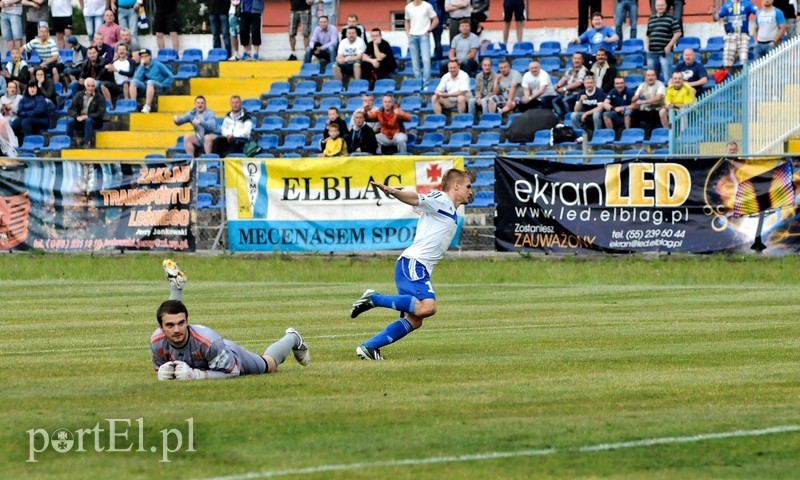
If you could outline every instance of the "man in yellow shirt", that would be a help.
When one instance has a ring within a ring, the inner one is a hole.
[[[695,90],[685,82],[681,72],[674,72],[671,78],[670,83],[666,91],[664,107],[659,111],[661,121],[663,128],[670,128],[669,117],[670,110],[678,110],[696,101]]]

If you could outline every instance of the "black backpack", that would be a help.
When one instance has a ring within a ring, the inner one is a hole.
[[[534,138],[535,132],[541,130],[549,130],[559,123],[559,119],[551,110],[541,109],[531,109],[514,118],[509,126],[506,135],[507,140],[512,142],[523,143],[531,142]]]
[[[577,139],[577,135],[572,127],[567,125],[559,124],[552,128],[551,133],[551,145],[554,145],[562,143],[575,142]]]

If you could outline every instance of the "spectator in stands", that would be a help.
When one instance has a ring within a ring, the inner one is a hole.
[[[0,99],[0,107],[2,115],[10,124],[16,118],[20,102],[22,97],[19,93],[18,87],[16,82],[10,82],[7,86],[6,92]]]
[[[492,94],[492,90],[496,80],[497,75],[493,70],[493,66],[492,59],[488,57],[484,57],[481,62],[481,71],[475,75],[475,89],[473,98],[470,102],[473,106],[470,110],[474,112],[479,106],[482,112],[488,112],[488,101]]]
[[[55,85],[53,80],[47,76],[45,70],[40,67],[34,70],[33,79],[37,84],[40,95],[44,97],[49,108],[53,111],[55,110],[57,103],[57,96],[55,90]]]
[[[299,28],[303,36],[304,46],[304,51],[308,50],[310,44],[311,26],[311,6],[309,1],[305,0],[290,0],[289,31],[289,41],[291,53],[288,58],[289,62],[297,60],[296,51],[296,36]]]
[[[114,82],[113,73],[106,69],[106,64],[103,60],[99,58],[99,53],[96,47],[92,46],[87,49],[87,58],[82,67],[79,80],[77,81],[78,85],[73,85],[72,91],[82,90],[85,86],[87,80],[91,78],[95,80],[98,93],[102,93],[106,100],[111,100],[110,91],[104,84]]]
[[[230,29],[228,17],[228,12],[231,6],[231,0],[209,0],[209,22],[211,31],[213,48],[225,48],[228,59],[232,54]],[[310,14],[305,24],[304,35],[306,47],[308,46],[308,38],[310,34]],[[290,35],[290,44],[294,53],[294,37]],[[305,0],[301,0],[306,6]],[[290,27],[291,25],[291,15],[290,17]],[[294,4],[295,0],[290,3]]]
[[[459,34],[452,38],[450,49],[448,53],[449,58],[448,62],[443,65],[444,69],[448,69],[447,63],[454,60],[459,62],[461,70],[465,71],[468,75],[473,76],[478,70],[478,64],[477,59],[480,46],[480,41],[477,35],[470,31],[470,23],[468,18],[463,18],[459,24],[458,29]],[[450,31],[455,33],[455,30]]]
[[[581,44],[588,47],[590,52],[594,53],[600,48],[606,48],[613,49],[615,43],[619,41],[619,36],[612,27],[603,24],[604,18],[601,12],[594,12],[591,18],[591,27],[585,31],[573,40],[573,44]]]
[[[97,50],[100,58],[104,63],[108,63],[112,62],[115,54],[113,46],[105,43],[103,33],[98,31],[96,32],[90,45],[90,46],[94,46]]]
[[[129,45],[129,53],[134,52],[138,50],[139,11],[143,4],[143,0],[111,0],[111,8],[116,11],[121,29],[129,31],[132,37],[133,45]]]
[[[259,51],[262,40],[261,38],[262,16],[264,9],[264,0],[252,0],[249,2],[242,2],[240,5],[240,42],[244,50],[242,57],[243,60],[259,60]]]
[[[66,49],[65,39],[72,35],[72,17],[73,13],[71,0],[50,0],[50,4],[53,26],[53,28],[56,33],[56,42],[59,50]]]
[[[369,80],[371,90],[377,80],[387,78],[397,69],[397,63],[391,45],[382,38],[382,33],[380,29],[375,28],[370,32],[371,40],[367,45],[366,50],[362,56],[362,77]]]
[[[522,96],[522,90],[520,87],[522,76],[518,71],[511,69],[510,64],[506,59],[499,64],[499,72],[492,89],[492,94],[487,103],[488,113],[495,113],[499,107],[501,114],[507,113],[511,111],[515,108],[517,103]]]
[[[140,50],[138,44],[134,40],[131,31],[123,28],[120,32],[120,39],[114,47],[124,44],[127,48],[128,55],[134,62],[138,63],[138,51]],[[117,59],[117,55],[113,58]]]
[[[341,81],[344,74],[351,75],[356,79],[361,79],[361,58],[366,49],[366,45],[363,40],[359,37],[355,27],[347,27],[346,32],[346,39],[340,42],[337,51],[336,62],[333,67],[334,78]]]
[[[319,25],[315,29],[310,40],[312,46],[305,52],[304,63],[311,63],[312,55],[318,59],[321,73],[324,73],[326,65],[332,61],[335,61],[337,54],[338,40],[338,34],[335,27],[329,25],[328,17],[324,16],[319,18]]]
[[[103,125],[103,120],[106,110],[106,101],[98,91],[96,81],[92,78],[87,78],[84,84],[84,91],[77,93],[73,98],[68,109],[67,130],[67,135],[73,139],[76,128],[83,129],[82,140],[77,138],[75,142],[77,147],[88,148],[93,148],[94,134],[95,130],[101,129]]]
[[[319,19],[324,16],[328,18],[331,25],[336,25],[336,7],[335,0],[312,0],[312,31],[319,23]]]
[[[231,57],[227,60],[235,61],[240,59],[239,52],[239,47],[240,25],[239,18],[237,12],[237,4],[236,6],[232,0],[228,14],[229,33],[231,41]]]
[[[161,62],[152,58],[150,49],[142,49],[139,51],[140,63],[136,70],[133,80],[129,86],[130,97],[135,99],[141,96],[145,96],[145,102],[141,111],[143,113],[150,113],[152,109],[152,104],[156,94],[166,93],[174,80],[174,76],[171,70]]]
[[[409,54],[411,58],[415,78],[422,79],[425,84],[430,80],[431,74],[430,33],[438,24],[438,18],[430,4],[419,0],[414,0],[405,6],[405,30],[409,44]]]
[[[725,36],[723,51],[723,67],[726,71],[730,71],[733,66],[738,51],[738,56],[739,60],[742,65],[748,61],[750,36],[749,35],[749,16],[757,14],[757,9],[754,4],[747,0],[729,0],[716,12],[712,12],[712,17],[715,21],[724,20]]]
[[[81,45],[80,44],[75,36],[71,36],[66,40],[73,52],[73,58],[71,63],[65,64],[61,82],[68,86],[80,77],[81,70],[83,63],[86,59],[87,48]]]
[[[250,141],[254,122],[252,117],[247,111],[242,108],[241,96],[235,95],[230,98],[231,111],[226,114],[220,129],[220,135],[214,139],[213,146],[213,153],[217,153],[220,157],[224,157],[231,153],[242,153],[245,145]]]
[[[350,153],[367,153],[376,155],[378,147],[375,131],[366,124],[364,112],[356,110],[352,117],[353,126],[351,128],[345,139]]]
[[[327,113],[328,119],[326,122],[326,128],[323,132],[323,137],[320,142],[320,150],[325,150],[325,145],[328,139],[329,132],[327,127],[335,123],[339,128],[339,132],[342,137],[345,137],[348,133],[348,129],[347,124],[341,116],[338,108],[334,107],[329,108]]]
[[[381,126],[381,132],[375,135],[380,147],[391,146],[396,146],[398,153],[403,153],[407,152],[407,142],[408,138],[404,130],[403,122],[407,122],[411,120],[410,115],[399,108],[391,95],[385,95],[382,100],[382,108],[377,112],[366,113],[367,120],[373,121],[377,120]]]
[[[30,42],[36,38],[40,27],[48,24],[49,16],[49,9],[48,0],[21,0],[22,5],[26,7],[26,15],[25,34],[26,42]]]
[[[596,59],[589,71],[595,75],[597,85],[605,92],[609,92],[613,87],[614,83],[614,79],[618,73],[615,66],[610,64],[608,60],[608,52],[603,48],[601,48],[596,51],[595,56]]]
[[[346,141],[340,134],[340,130],[339,125],[335,123],[327,124],[326,130],[328,135],[326,138],[323,151],[320,156],[327,157],[346,156],[348,153],[348,146]]]
[[[485,22],[488,18],[490,4],[490,0],[472,0],[471,27],[471,32],[480,36],[483,30],[482,22]]]
[[[519,111],[525,111],[534,108],[541,108],[550,109],[554,100],[557,96],[549,74],[546,71],[542,70],[539,62],[534,60],[529,63],[529,71],[523,75],[521,84],[523,91],[523,96],[517,107]]]
[[[685,82],[690,86],[695,89],[695,95],[698,97],[703,93],[705,86],[708,82],[708,75],[704,66],[696,59],[696,55],[693,49],[689,48],[684,50],[682,59],[675,67],[675,71],[682,73]]]
[[[448,73],[442,77],[433,95],[431,102],[434,113],[441,114],[444,109],[448,109],[457,108],[458,113],[466,113],[468,108],[468,99],[470,95],[470,77],[466,72],[460,69],[460,63],[456,60],[450,60],[448,63]]]
[[[654,14],[649,17],[645,41],[645,49],[647,52],[647,62],[648,68],[652,68],[656,70],[657,75],[663,75],[663,78],[667,79],[671,76],[672,60],[672,50],[681,35],[680,27],[676,19],[666,11],[666,0],[656,0],[656,10]]]
[[[113,63],[105,65],[106,71],[114,75],[114,82],[109,81],[104,84],[108,91],[111,98],[117,98],[121,93],[125,99],[130,99],[129,85],[135,73],[137,65],[134,61],[130,59],[127,45],[123,43],[118,43],[117,48],[116,60]]]
[[[645,81],[637,87],[629,107],[630,113],[626,112],[626,128],[634,127],[638,128],[643,125],[647,131],[660,126],[660,122],[659,111],[663,104],[666,92],[665,86],[658,78],[654,69],[648,69],[645,73]]]
[[[739,146],[737,142],[733,140],[727,142],[726,147],[726,154],[729,155],[738,155],[739,151]]]
[[[503,30],[503,43],[508,44],[508,40],[512,18],[513,17],[516,23],[516,31],[517,43],[522,41],[525,19],[525,8],[526,2],[523,0],[504,0],[503,5],[504,14],[503,19],[504,23]]]
[[[630,128],[630,122],[629,118],[631,110],[629,108],[634,94],[633,90],[626,86],[625,78],[621,76],[616,76],[613,81],[613,87],[606,96],[603,105],[604,109],[603,116],[603,122],[606,128],[613,129],[618,131],[624,128]]]
[[[556,114],[561,118],[566,119],[567,115],[574,109],[574,103],[577,99],[576,95],[583,87],[583,80],[589,71],[584,65],[584,58],[581,53],[575,52],[572,57],[572,66],[557,83],[555,87],[556,92],[559,96],[554,100],[553,105]]]
[[[683,33],[683,26],[682,21],[683,9],[685,2],[684,0],[666,0],[666,5],[667,11],[671,13],[673,17],[677,20],[682,35]],[[651,12],[656,12],[656,7],[654,0],[650,0]]]
[[[786,28],[786,34],[789,39],[796,35],[796,19],[797,15],[796,8],[796,0],[774,0],[773,2],[774,6],[782,12],[784,16]]]
[[[24,47],[26,52],[36,51],[41,61],[39,68],[45,69],[48,73],[52,75],[55,82],[59,82],[59,69],[64,69],[60,62],[60,54],[55,41],[49,36],[49,26],[45,23],[39,26],[38,37],[28,42]]]
[[[109,9],[105,11],[103,18],[103,24],[97,30],[103,34],[104,43],[113,46],[120,40],[120,35],[121,29],[120,25],[115,22],[115,16],[113,11]]]
[[[343,29],[341,33],[341,37],[340,41],[344,41],[346,39],[347,29],[351,27],[356,28],[357,33],[357,37],[362,39],[365,44],[368,42],[367,33],[366,29],[363,25],[359,23],[358,15],[350,13],[347,18],[347,22]]]
[[[37,82],[33,80],[27,85],[25,94],[19,104],[16,118],[12,123],[12,129],[19,140],[22,141],[26,135],[38,134],[50,127],[50,116],[46,99],[41,95]]]
[[[21,48],[23,44],[24,31],[22,18],[23,10],[22,4],[16,0],[3,0],[0,4],[2,7],[2,22],[0,23],[2,30],[2,34],[7,43],[7,50],[10,51],[14,48]]]
[[[774,7],[773,0],[763,0],[762,9],[760,9],[756,15],[754,26],[755,52],[754,58],[758,59],[766,55],[776,46],[781,42],[786,32],[786,21],[782,11]]]
[[[472,9],[470,0],[445,0],[445,11],[449,15],[448,27],[450,34],[451,40],[456,36],[456,32],[460,32],[460,25],[462,20],[467,20],[469,25]],[[467,30],[471,33],[471,28]]]
[[[444,26],[448,17],[446,10],[445,12],[444,0],[424,0],[430,4],[436,14],[438,22],[431,32],[434,43],[433,60],[441,60],[444,58],[441,40]]]
[[[630,34],[629,38],[633,39],[637,38],[638,6],[638,0],[616,0],[615,15],[615,31],[618,38],[617,43],[617,50],[621,49],[623,40],[623,28],[626,16],[628,17],[630,28]]]
[[[85,0],[82,2],[84,22],[85,22],[87,37],[91,40],[95,33],[103,23],[103,16],[106,10],[107,0]]]
[[[592,14],[602,12],[602,0],[578,0],[578,36],[582,35],[588,28]]]
[[[596,86],[596,80],[593,75],[587,74],[584,78],[584,89],[578,94],[578,98],[575,105],[574,111],[571,115],[571,119],[573,126],[587,130],[597,130],[603,128],[603,121],[604,103],[606,96],[604,92]]]
[[[195,100],[195,108],[181,116],[173,115],[173,121],[177,126],[190,123],[194,131],[183,136],[185,152],[194,158],[201,153],[212,153],[214,141],[217,137],[218,131],[216,118],[214,112],[207,108],[205,96],[197,96]]]
[[[26,61],[22,58],[21,53],[19,48],[15,47],[10,50],[10,60],[6,62],[5,67],[2,72],[2,75],[9,84],[13,82],[17,83],[17,90],[21,91],[22,87],[27,85],[30,79],[30,72]]]
[[[684,82],[683,75],[679,72],[674,72],[669,86],[666,90],[664,105],[659,112],[661,123],[664,128],[669,128],[670,124],[669,115],[671,111],[676,111],[696,101],[694,89]]]
[[[364,114],[366,119],[366,114],[377,112],[381,110],[374,104],[374,97],[371,93],[362,94],[362,106],[355,110],[354,114],[351,118],[350,124],[348,126],[351,131],[355,125],[355,113],[360,112]],[[364,123],[372,129],[374,133],[380,132],[380,123],[376,120]]]
[[[172,48],[177,52],[180,52],[179,28],[178,0],[160,0],[155,3],[156,6],[152,29],[156,34],[156,41],[158,50],[163,50],[165,47],[164,33],[168,33],[171,39]]]

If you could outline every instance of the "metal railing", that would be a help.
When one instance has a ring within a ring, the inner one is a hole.
[[[691,105],[682,109],[673,116],[670,137],[670,153],[682,155],[724,154],[727,141],[738,141],[741,154],[779,154],[785,152],[784,142],[800,131],[800,78],[797,73],[800,68],[800,36],[780,45],[766,56],[744,65],[741,72]]]

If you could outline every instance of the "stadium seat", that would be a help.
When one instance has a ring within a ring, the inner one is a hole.
[[[179,57],[178,53],[175,49],[169,48],[166,48],[159,50],[157,54],[156,59],[162,62],[162,63],[169,62],[177,61]]]
[[[731,108],[715,108],[711,113],[709,120],[708,120],[710,124],[716,125],[721,124],[726,124],[730,123],[733,117],[733,113]]]
[[[480,191],[476,193],[472,202],[466,205],[467,207],[474,208],[486,208],[495,206],[494,197],[494,192],[490,190],[486,190],[484,191]]]
[[[253,129],[258,133],[269,133],[277,131],[281,131],[284,127],[284,121],[282,117],[276,115],[264,117],[260,125]]]
[[[240,158],[249,158],[243,153],[229,153],[224,157],[227,158],[233,158],[231,159]]]
[[[603,145],[607,145],[613,143],[615,139],[615,131],[612,129],[603,128],[595,131],[591,139],[588,144],[594,146]]]
[[[276,81],[271,83],[269,92],[262,94],[262,98],[265,97],[272,97],[283,96],[289,94],[291,90],[291,84],[287,81]]]
[[[262,109],[262,104],[260,98],[248,98],[243,100],[242,101],[242,108],[251,114],[256,113],[260,113]]]
[[[313,96],[317,91],[317,85],[315,81],[311,80],[302,80],[297,82],[294,89],[291,93],[292,96]]]
[[[534,153],[534,156],[541,159],[554,162],[558,160],[558,154],[556,151],[548,150],[541,150]]]
[[[194,48],[190,48],[184,50],[179,61],[180,62],[203,62],[203,55],[202,50]]]
[[[108,111],[108,113],[115,114],[120,114],[133,113],[137,111],[137,103],[135,99],[118,99],[115,108]]]
[[[562,49],[560,42],[556,41],[545,41],[540,44],[539,49],[536,55],[543,57],[552,56],[556,56],[560,54]]]
[[[43,148],[43,150],[48,151],[67,149],[71,148],[71,138],[67,135],[55,135],[50,138],[49,146]]]
[[[677,43],[673,49],[673,52],[680,54],[687,48],[691,48],[696,51],[699,51],[701,48],[701,41],[699,37],[691,36],[683,36],[678,39]]]
[[[44,137],[41,135],[28,135],[24,137],[23,144],[19,148],[20,151],[33,151],[42,149],[44,146]]]
[[[532,42],[525,41],[521,42],[517,42],[512,48],[511,52],[507,55],[514,58],[527,57],[533,56],[534,52],[534,46]]]
[[[584,154],[582,150],[568,150],[563,153],[561,159],[562,163],[571,164],[580,164],[580,165],[584,164]]]
[[[255,154],[255,158],[275,158],[274,154],[272,153],[263,152],[256,155]]]
[[[656,145],[667,144],[669,141],[669,136],[670,134],[669,129],[660,127],[652,130],[650,137],[645,143],[649,145]]]
[[[549,147],[551,140],[551,130],[543,129],[544,130],[539,130],[534,133],[534,137],[530,145],[536,147]]]
[[[406,96],[401,99],[400,104],[401,109],[407,112],[417,112],[422,110],[422,106],[423,102],[421,97],[417,96]]]
[[[451,134],[451,135],[447,143],[441,146],[448,150],[456,150],[466,148],[470,146],[472,142],[472,134],[469,132],[455,132]]]
[[[702,127],[691,127],[679,132],[677,136],[681,143],[697,143],[701,142],[704,138],[704,132]]]
[[[669,148],[662,148],[660,149],[656,149],[652,151],[652,154],[655,155],[662,155],[664,156],[669,155]]]
[[[432,114],[426,116],[422,124],[420,124],[415,130],[422,131],[438,131],[442,130],[445,126],[446,122],[446,116],[443,114]]]
[[[228,54],[226,48],[212,48],[209,52],[205,60],[209,62],[217,63],[221,61],[228,61]]]
[[[176,79],[189,79],[197,77],[199,74],[199,70],[197,66],[193,64],[188,64],[186,65],[180,65],[177,72],[174,77]]]
[[[305,134],[290,134],[285,136],[283,144],[278,146],[277,150],[281,152],[287,152],[291,151],[302,150],[306,143],[306,138]]]
[[[587,45],[579,44],[569,43],[566,50],[565,54],[569,56],[573,55],[575,53],[589,53],[589,49]]]
[[[441,148],[444,143],[444,135],[439,132],[429,132],[424,135],[421,142],[417,143],[410,148],[420,149],[425,150],[423,149]]]
[[[57,121],[56,126],[46,131],[50,134],[61,134],[66,133],[67,129],[67,117],[60,117]]]
[[[450,124],[444,127],[446,131],[447,130],[455,130],[455,131],[468,129],[473,127],[474,122],[474,118],[473,114],[467,113],[461,114],[456,114],[452,116]]]
[[[336,96],[337,97],[326,97],[321,99],[319,107],[314,112],[321,113],[325,113],[331,108],[336,108],[342,111],[342,102],[340,97]]]
[[[293,113],[305,113],[313,111],[315,107],[315,101],[313,97],[308,96],[306,97],[296,97],[293,102],[292,107],[289,109],[283,110]],[[269,110],[266,110],[271,113],[273,113]]]
[[[197,176],[197,188],[217,188],[220,186],[219,177],[216,173],[212,172],[200,172]]]
[[[166,159],[166,155],[159,153],[153,153],[145,155],[145,161],[154,161],[150,163],[157,163]]]
[[[73,50],[70,48],[66,48],[68,49],[59,50],[60,59],[59,61],[66,64],[69,63],[73,62],[74,54]]]
[[[590,156],[589,160],[589,164],[596,165],[612,163],[615,161],[615,154],[614,150],[608,149],[601,149],[596,151]]]
[[[363,99],[359,96],[354,97],[349,97],[345,105],[342,109],[343,112],[352,113],[359,109],[363,107]]]
[[[389,94],[393,94],[396,88],[396,83],[394,78],[386,78],[384,79],[378,79],[375,83],[371,92],[373,95],[377,96]]]
[[[486,149],[498,146],[499,142],[500,144],[501,137],[499,132],[492,131],[488,132],[481,132],[474,143],[470,145],[471,148],[482,149]]]
[[[30,65],[37,65],[41,63],[41,60],[36,50],[32,51],[28,53],[27,63]]]
[[[540,65],[542,70],[549,73],[555,72],[559,72],[563,69],[562,64],[560,57],[550,56],[548,57],[540,58]]]
[[[720,36],[713,36],[708,38],[707,43],[705,48],[701,49],[701,52],[706,53],[722,52],[724,47],[724,37]]]
[[[300,133],[309,131],[310,127],[311,121],[310,117],[303,115],[295,115],[290,118],[284,130],[284,131],[292,133]]]
[[[281,113],[286,112],[289,108],[289,104],[288,100],[284,97],[276,97],[268,99],[266,107],[261,111],[264,113]]]
[[[625,56],[617,67],[617,70],[631,70],[640,69],[644,67],[645,63],[645,59],[643,54],[629,54]]]
[[[493,44],[495,43],[491,43],[487,45],[484,53],[481,56],[481,58],[493,58],[504,57],[508,54],[504,47],[501,47],[498,45]]]
[[[719,69],[723,67],[723,53],[718,51],[716,52],[712,52],[709,56],[708,60],[706,61],[705,66],[708,69]]]
[[[529,71],[529,64],[533,59],[529,57],[523,57],[521,58],[516,58],[512,61],[511,66],[512,69],[524,74],[525,72]]]
[[[307,152],[317,153],[321,152],[320,145],[321,140],[323,139],[324,135],[320,133],[313,136],[309,143],[303,147],[303,150]]]
[[[177,153],[173,155],[172,154],[171,158],[176,159],[190,160],[193,158],[192,156],[185,153]]]
[[[511,150],[513,151],[508,151],[505,155],[509,157],[526,157],[529,155],[528,152],[521,150]]]
[[[326,128],[328,119],[326,115],[319,115],[315,117],[313,126],[308,131],[314,133],[317,132],[324,132]]]
[[[402,81],[400,89],[396,93],[401,95],[416,94],[421,93],[423,85],[422,80],[416,79],[406,79]]]
[[[204,153],[199,156],[200,159],[220,159],[220,157],[218,154],[214,153]]]
[[[301,67],[300,71],[296,76],[299,78],[311,78],[320,76],[320,65],[316,63],[304,63]]]
[[[500,128],[504,130],[508,129],[511,124],[512,121],[517,117],[521,115],[521,113],[517,112],[508,115],[506,119],[505,123],[502,124]]]
[[[280,141],[280,137],[276,134],[261,134],[258,139],[258,144],[263,150],[268,151],[276,149]]]
[[[494,170],[486,170],[478,173],[475,179],[472,184],[472,188],[479,188],[490,187],[494,186],[495,181]]]
[[[348,83],[346,91],[345,90],[344,94],[349,95],[360,95],[367,92],[369,89],[369,81],[364,79],[353,79]]]
[[[300,153],[292,152],[286,152],[281,154],[281,158],[302,158],[302,156]]]
[[[619,140],[616,143],[619,145],[630,145],[643,143],[645,138],[645,133],[643,129],[639,128],[629,128],[624,130],[623,130]]]
[[[415,114],[408,114],[411,119],[409,122],[405,122],[404,125],[407,131],[408,130],[412,130],[418,128],[419,124],[419,115]]]
[[[637,160],[641,156],[647,154],[646,150],[639,148],[639,149],[636,148],[632,149],[628,149],[622,152],[621,161],[630,161]]]
[[[221,202],[214,203],[213,195],[209,193],[202,192],[197,194],[197,210],[215,209],[219,209],[221,205]]]
[[[488,130],[500,128],[502,121],[502,114],[498,113],[485,113],[481,116],[479,121],[473,128],[477,130]]]
[[[637,38],[631,38],[623,40],[621,48],[617,52],[618,54],[622,54],[641,53],[645,52],[643,39]]]
[[[626,87],[635,90],[644,80],[644,76],[640,74],[627,74],[625,78]]]
[[[466,167],[472,169],[481,169],[490,168],[494,166],[494,158],[480,158],[466,162]]]
[[[322,85],[319,92],[320,95],[330,96],[331,95],[339,95],[342,93],[343,87],[342,81],[338,80],[326,80]]]

